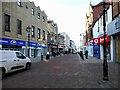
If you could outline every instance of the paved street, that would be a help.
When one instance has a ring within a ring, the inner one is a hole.
[[[69,55],[66,55],[53,58],[51,58],[48,62],[47,60],[41,61],[40,60],[32,62],[32,65],[31,70],[26,71],[22,71],[10,74],[4,79],[3,80],[3,88],[117,88],[118,86],[118,64],[110,62],[108,63],[109,71],[109,81],[103,81],[102,78],[103,78],[102,71],[102,61],[92,57],[90,57],[88,58],[90,59],[82,61],[78,54],[74,54]]]

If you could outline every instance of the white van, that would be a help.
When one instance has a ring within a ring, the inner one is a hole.
[[[5,74],[11,72],[23,69],[29,70],[31,66],[31,60],[19,51],[15,51],[5,50],[0,50],[0,68],[1,72],[0,70],[1,73],[0,74],[3,79],[5,75]]]

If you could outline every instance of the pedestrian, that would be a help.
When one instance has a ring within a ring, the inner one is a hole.
[[[82,59],[83,60],[84,60],[83,51],[80,51],[80,55]]]
[[[50,59],[50,55],[48,51],[46,57],[47,60]]]
[[[87,60],[88,58],[88,50],[85,50],[85,56]]]
[[[41,60],[43,60],[43,53],[41,53]]]

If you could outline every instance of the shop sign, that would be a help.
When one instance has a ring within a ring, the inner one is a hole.
[[[93,42],[89,42],[89,46],[93,46]]]
[[[100,44],[100,38],[95,38],[93,39],[94,43],[95,44]]]
[[[45,48],[48,46],[44,44],[40,44],[40,47]]]
[[[34,47],[38,47],[38,43],[33,42],[29,42],[29,46]]]
[[[52,46],[52,48],[57,48],[57,46]]]
[[[60,48],[64,48],[66,46],[62,45],[57,46]]]
[[[104,42],[104,36],[103,36],[99,38],[94,38],[93,40],[94,44],[103,44]],[[106,38],[106,42],[109,42],[109,38],[106,34],[105,40]]]
[[[29,46],[34,47],[39,47],[46,48],[47,46],[48,45],[42,44],[41,44],[34,42],[29,42]]]
[[[10,45],[21,46],[26,46],[26,42],[24,41],[11,39],[4,38],[0,38],[0,44],[6,45]]]
[[[88,46],[88,42],[87,43],[86,41],[85,46]]]

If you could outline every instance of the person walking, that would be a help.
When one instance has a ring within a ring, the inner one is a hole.
[[[82,59],[83,60],[84,60],[83,51],[80,51],[80,55]]]
[[[47,60],[50,59],[50,55],[48,51],[46,57]]]
[[[85,56],[87,60],[88,58],[88,50],[85,50]]]

